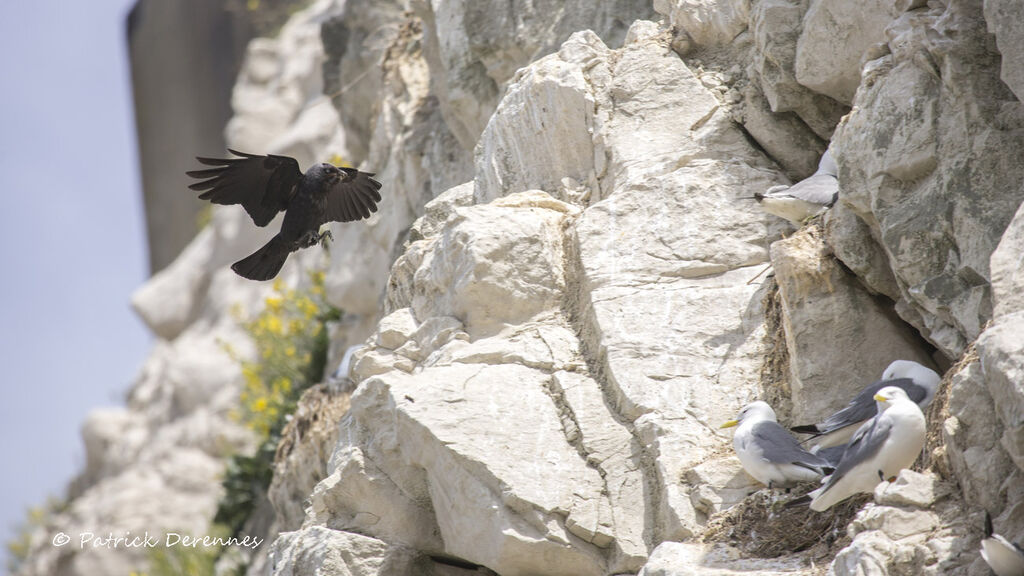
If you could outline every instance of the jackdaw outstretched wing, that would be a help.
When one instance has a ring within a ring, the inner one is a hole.
[[[219,159],[196,157],[200,163],[214,168],[187,172],[188,176],[206,180],[190,185],[190,189],[203,192],[198,198],[224,205],[240,204],[252,218],[256,226],[265,226],[281,211],[285,210],[302,175],[297,162],[294,158],[276,155],[254,155],[228,149],[231,153],[241,158]]]
[[[323,222],[348,222],[368,218],[377,210],[377,203],[381,201],[381,196],[378,191],[382,187],[381,183],[371,178],[375,174],[362,172],[352,168],[341,168],[344,175],[329,189]]]

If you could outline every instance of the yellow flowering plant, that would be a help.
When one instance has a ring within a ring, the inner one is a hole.
[[[63,511],[68,504],[65,500],[51,496],[50,495],[42,505],[27,508],[26,516],[15,528],[15,536],[6,543],[8,555],[7,560],[7,569],[10,574],[15,573],[28,556],[32,545],[32,537],[38,530],[45,529],[54,516]]]
[[[262,437],[269,437],[283,422],[283,417],[294,411],[296,402],[303,389],[321,380],[325,360],[327,340],[325,323],[340,316],[339,312],[324,301],[324,272],[312,272],[310,289],[298,290],[285,288],[279,279],[272,285],[273,293],[265,299],[263,310],[252,319],[242,319],[240,313],[236,315],[256,346],[257,358],[251,361],[239,359],[244,381],[237,418]]]
[[[232,312],[251,338],[256,348],[255,359],[242,359],[227,345],[226,351],[240,362],[243,378],[239,407],[235,414],[239,421],[258,434],[261,441],[256,453],[250,456],[236,455],[229,460],[223,484],[225,493],[220,502],[214,521],[225,526],[231,535],[239,534],[253,511],[263,498],[272,478],[273,461],[280,435],[288,416],[295,411],[298,400],[304,390],[322,379],[328,342],[326,322],[340,318],[340,311],[325,302],[324,273],[319,271],[311,273],[309,288],[300,290],[286,288],[280,280],[274,282],[271,294],[264,301],[265,307],[255,317],[246,319],[238,309]]]

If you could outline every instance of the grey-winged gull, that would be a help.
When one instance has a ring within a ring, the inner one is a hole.
[[[834,447],[848,442],[859,426],[876,414],[876,404],[873,397],[878,391],[887,386],[897,386],[903,389],[911,400],[915,402],[923,409],[929,405],[934,397],[941,378],[936,372],[916,362],[905,360],[896,360],[885,369],[881,379],[864,388],[842,409],[832,414],[819,423],[792,427],[791,431],[812,435],[816,445],[820,448]]]
[[[810,452],[817,455],[827,461],[831,467],[835,468],[841,459],[842,455],[848,445],[844,443],[839,445],[827,447],[815,446],[811,448]]]
[[[795,438],[778,423],[773,409],[764,401],[756,401],[744,407],[736,420],[727,421],[720,427],[725,428],[738,425],[733,438],[734,449],[744,468],[752,477],[771,488],[788,486],[796,482],[817,480],[831,468],[825,460],[803,449]]]
[[[986,511],[985,518],[985,538],[981,544],[981,556],[997,576],[1024,576],[1024,549],[999,534],[994,533],[990,515]]]
[[[757,192],[753,197],[764,211],[788,220],[799,226],[807,219],[832,206],[838,198],[839,188],[837,177],[838,172],[837,165],[827,150],[820,159],[817,171],[812,175],[791,186],[773,186],[763,193]]]
[[[802,497],[787,503],[787,507],[810,501],[811,510],[823,511],[857,493],[871,493],[880,482],[896,477],[901,470],[911,466],[923,448],[926,437],[926,427],[925,418],[919,406],[911,400],[903,389],[895,386],[886,386],[873,396],[878,405],[878,414],[858,429],[832,474],[823,480],[823,486]]]

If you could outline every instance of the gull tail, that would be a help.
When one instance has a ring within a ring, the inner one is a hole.
[[[291,251],[284,240],[277,234],[261,248],[249,256],[235,263],[231,267],[237,274],[247,279],[261,281],[270,279],[276,276],[281,269]]]
[[[802,425],[790,427],[790,430],[798,433],[815,435],[816,436],[821,434],[821,432],[816,424],[809,425]]]

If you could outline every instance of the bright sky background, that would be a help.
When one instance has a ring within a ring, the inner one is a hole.
[[[134,0],[59,1],[35,0],[8,4],[0,21],[0,196],[3,207],[0,223],[0,383],[0,447],[4,456],[0,474],[0,538],[6,543],[28,506],[41,503],[48,494],[59,495],[85,462],[79,430],[85,416],[94,407],[120,405],[153,340],[129,308],[129,296],[147,278],[147,255],[136,154],[124,18]],[[6,546],[1,546],[0,557],[6,558]]]

